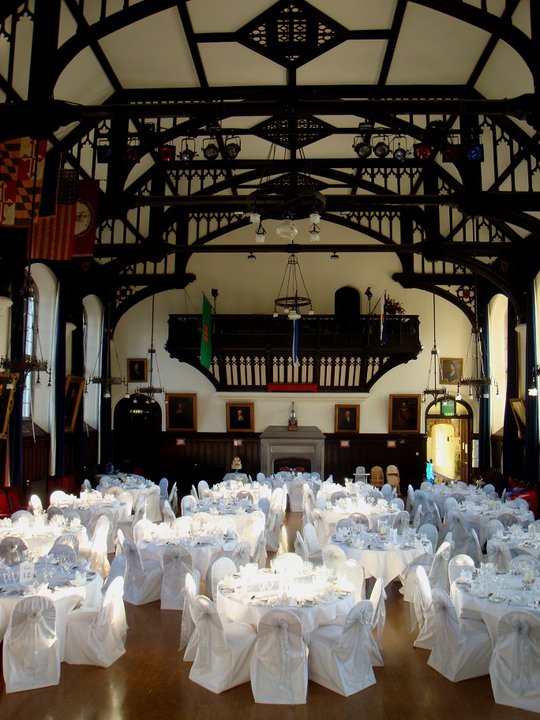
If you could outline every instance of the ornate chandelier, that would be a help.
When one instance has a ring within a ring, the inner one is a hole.
[[[290,320],[298,320],[301,316],[299,309],[309,307],[308,314],[313,315],[314,313],[311,300],[303,277],[297,256],[294,252],[289,255],[285,271],[278,294],[274,301],[274,317],[278,317],[278,308],[284,310]]]

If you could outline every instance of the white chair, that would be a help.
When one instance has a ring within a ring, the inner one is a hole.
[[[302,504],[303,502],[303,487],[306,481],[302,478],[297,478],[288,484],[287,489],[288,487],[289,508],[291,512],[302,512],[303,508]]]
[[[365,573],[360,561],[349,558],[340,566],[340,573],[346,577],[353,584],[355,600],[357,602],[365,598]]]
[[[193,515],[196,511],[197,505],[197,501],[192,495],[188,495],[181,498],[181,516],[189,515]]]
[[[270,499],[267,497],[260,497],[257,502],[257,509],[264,513],[267,522],[270,510]]]
[[[405,529],[410,526],[410,516],[408,510],[400,510],[395,516],[393,522],[393,528],[397,530],[398,534],[402,535]]]
[[[279,506],[275,506],[271,505],[266,522],[266,549],[272,552],[276,552],[279,550],[281,538],[281,533],[285,519],[285,512],[280,504]]]
[[[36,494],[32,494],[28,502],[28,507],[30,511],[34,514],[43,512],[43,506],[40,498]]]
[[[210,569],[210,587],[206,587],[206,592],[207,596],[214,600],[217,598],[217,585],[225,576],[234,574],[237,570],[235,562],[230,557],[220,557],[213,562]]]
[[[105,580],[110,569],[110,565],[108,559],[108,538],[110,526],[109,518],[105,515],[101,515],[97,520],[91,544],[90,566],[93,570],[101,575]]]
[[[276,571],[284,570],[292,572],[301,571],[304,567],[304,562],[302,558],[295,553],[287,552],[276,556],[272,561],[273,567]]]
[[[486,547],[488,562],[492,563],[496,566],[496,570],[502,572],[506,572],[510,569],[511,559],[511,554],[507,544],[495,538],[492,538],[487,541]]]
[[[493,519],[488,522],[485,531],[486,542],[492,538],[495,537],[499,534],[502,535],[504,532],[504,525],[497,519]]]
[[[492,494],[496,492],[495,487],[493,484],[487,483],[489,484],[484,485],[482,489],[483,491],[486,495]]]
[[[388,482],[386,483],[385,483],[381,489],[381,495],[382,493],[384,499],[388,502],[390,502],[393,496],[394,490],[394,488]]]
[[[164,500],[168,499],[168,479],[164,477],[160,480],[159,485],[160,497]]]
[[[310,523],[306,523],[303,528],[303,536],[308,555],[308,560],[316,564],[322,564],[322,549],[314,526]]]
[[[450,588],[455,580],[459,578],[464,568],[468,574],[472,574],[475,568],[474,560],[469,556],[465,554],[458,554],[451,557],[448,563],[448,575]]]
[[[256,639],[256,632],[249,626],[234,622],[222,623],[214,604],[208,597],[197,595],[193,598],[191,607],[193,619],[197,630],[198,639],[195,657],[188,677],[194,682],[217,694],[248,681],[250,677],[250,661]]]
[[[448,593],[438,588],[434,588],[432,592],[432,604],[434,619],[434,637],[432,650],[428,659],[428,665],[452,682],[459,682],[471,678],[483,676],[488,674],[492,648],[489,634],[483,623],[463,621],[459,624],[454,606]]]
[[[162,507],[163,521],[165,524],[172,525],[176,519],[175,513],[173,511],[168,500],[164,500]]]
[[[178,504],[178,489],[177,484],[175,481],[172,485],[169,495],[169,502],[174,513],[177,515],[179,509]]]
[[[55,542],[49,550],[48,555],[56,558],[59,562],[64,563],[68,563],[74,566],[77,562],[77,554],[74,548],[71,546],[60,543]]]
[[[293,705],[306,703],[308,679],[307,647],[302,635],[302,629],[299,617],[289,610],[274,609],[267,612],[259,621],[257,629],[257,638],[250,663],[250,676],[252,692],[256,703]]]
[[[325,515],[323,511],[317,508],[315,508],[312,513],[314,527],[315,527],[319,541],[321,547],[328,543],[331,534],[329,526]]]
[[[507,705],[538,713],[540,709],[540,619],[531,613],[520,611],[510,611],[501,617],[499,621],[496,644],[492,654],[489,671],[494,700],[498,704]]]
[[[419,626],[419,632],[413,644],[415,648],[432,649],[435,639],[435,624],[436,620],[434,610],[432,604],[432,590],[424,566],[418,566],[416,570],[417,578],[417,594],[413,600],[413,606]]]
[[[191,573],[187,573],[185,580],[184,595],[184,604],[182,614],[179,647],[179,651],[186,649],[183,660],[188,661],[193,661],[195,656],[197,643],[196,630],[191,611],[191,606],[193,598],[197,595],[195,581]]]
[[[451,543],[445,540],[439,547],[434,555],[432,564],[428,576],[429,581],[432,588],[437,587],[449,593],[450,588],[448,577],[448,565],[451,553]]]
[[[356,529],[357,525],[354,519],[348,517],[340,518],[337,522],[335,526],[336,530],[337,531],[344,528],[349,528]]]
[[[396,508],[399,511],[404,511],[405,509],[405,504],[402,498],[396,497],[395,497],[391,499],[390,503],[390,507]]]
[[[350,611],[343,626],[329,625],[320,627],[313,631],[310,637],[308,666],[310,680],[346,697],[362,690],[376,683],[369,651],[372,626],[373,606],[369,600],[361,600]]]
[[[343,549],[333,544],[327,544],[322,547],[322,559],[323,565],[333,571],[336,575],[339,573],[341,565],[346,561],[347,557]]]
[[[24,554],[28,549],[26,544],[23,539],[15,536],[10,536],[3,538],[0,542],[0,556],[9,564],[16,564],[22,562],[24,559]]]
[[[197,491],[199,499],[201,500],[205,497],[210,494],[210,488],[208,482],[205,480],[200,480],[198,483],[197,487]]]
[[[434,524],[430,523],[426,523],[421,525],[418,529],[418,534],[422,537],[423,535],[429,539],[432,545],[433,551],[433,555],[436,551],[438,542],[438,529]]]
[[[294,542],[294,549],[295,553],[301,557],[305,562],[309,561],[309,555],[308,550],[303,537],[300,531],[296,531],[296,536]]]
[[[386,604],[385,606],[386,595],[383,584],[382,578],[377,578],[373,586],[369,599],[372,605],[373,610],[372,621],[372,632],[370,636],[370,646],[369,650],[372,665],[378,667],[384,667],[381,648],[382,636],[384,630],[386,615]]]
[[[66,646],[64,660],[70,664],[82,664],[108,667],[125,653],[125,643],[128,630],[123,599],[124,579],[121,575],[116,577],[108,586],[104,594],[101,607],[97,609],[91,608],[80,608],[70,613],[68,617]]]
[[[174,610],[182,610],[184,605],[184,599],[183,595],[185,586],[185,579],[188,573],[191,573],[194,578],[198,592],[200,581],[200,574],[198,570],[193,568],[192,557],[188,549],[182,546],[172,545],[165,548],[162,559],[162,575],[160,595],[160,605],[161,609]]]
[[[267,555],[266,548],[265,530],[262,529],[256,539],[254,548],[250,558],[251,562],[256,563],[260,569],[266,566]]]
[[[162,572],[161,564],[156,560],[145,560],[143,561],[137,548],[133,541],[126,539],[124,543],[124,551],[127,566],[124,590],[124,600],[134,605],[140,605],[160,599],[161,592]]]
[[[60,643],[57,635],[55,606],[50,598],[37,595],[22,598],[14,607],[3,641],[3,671],[7,694],[15,692],[60,684]]]
[[[237,570],[239,570],[241,566],[244,566],[250,562],[251,556],[250,544],[246,541],[239,541],[236,545],[230,556],[233,561],[235,565]]]
[[[50,495],[49,500],[49,504],[53,506],[57,506],[67,501],[69,496],[64,491],[60,490],[54,490]]]

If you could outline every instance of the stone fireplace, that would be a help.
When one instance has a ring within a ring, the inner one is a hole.
[[[325,436],[318,427],[310,426],[299,427],[297,431],[289,431],[286,426],[270,426],[261,434],[260,441],[261,471],[268,477],[276,471],[275,465],[276,459],[281,464],[292,466],[290,461],[310,468],[311,472],[318,472],[324,478],[324,446]],[[297,462],[299,459],[303,460],[302,464]]]

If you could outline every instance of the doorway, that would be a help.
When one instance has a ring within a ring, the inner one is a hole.
[[[472,408],[462,401],[457,401],[451,398],[445,400],[434,402],[427,408],[425,421],[426,431],[426,460],[432,460],[435,475],[447,480],[468,482],[471,472],[471,466]]]

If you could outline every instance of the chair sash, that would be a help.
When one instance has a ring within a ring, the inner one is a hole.
[[[284,688],[290,688],[291,684],[290,680],[294,673],[298,671],[305,659],[304,655],[301,625],[294,615],[294,620],[290,617],[291,613],[275,611],[267,618],[263,618],[259,623],[257,632],[260,644],[273,648],[271,653],[260,655],[259,660],[271,676],[278,678],[280,686]]]
[[[369,644],[369,638],[372,626],[373,610],[372,604],[370,600],[362,600],[354,606],[348,614],[344,625],[341,638],[339,643],[335,649],[336,657],[341,660],[344,661],[352,657],[354,658],[354,667],[361,663],[362,657],[368,657],[365,651]]]
[[[495,539],[489,539],[486,548],[487,549],[488,561],[495,564],[497,571],[507,572],[510,568],[511,560],[511,554],[507,544]]]
[[[433,588],[432,593],[432,607],[435,615],[436,631],[436,639],[433,652],[440,660],[443,667],[447,668],[454,653],[458,650],[462,640],[462,636],[455,609],[448,594],[439,588]]]
[[[57,640],[56,629],[56,611],[51,599],[40,596],[26,597],[18,603],[14,608],[11,620],[11,635],[10,640],[11,652],[17,656],[25,672],[29,674],[40,674],[47,665],[47,652]]]
[[[534,654],[534,645],[540,643],[540,626],[532,627],[524,617],[512,617],[507,620],[503,617],[499,622],[498,631],[498,643],[503,641],[509,634],[514,636],[512,645],[513,651],[510,683],[515,692],[521,695],[532,689],[532,675]]]
[[[198,634],[198,639],[197,660],[200,665],[207,667],[211,664],[212,638],[212,626],[216,628],[222,636],[223,630],[222,623],[214,603],[209,599],[203,596],[198,595],[193,600],[191,606],[191,612]]]

